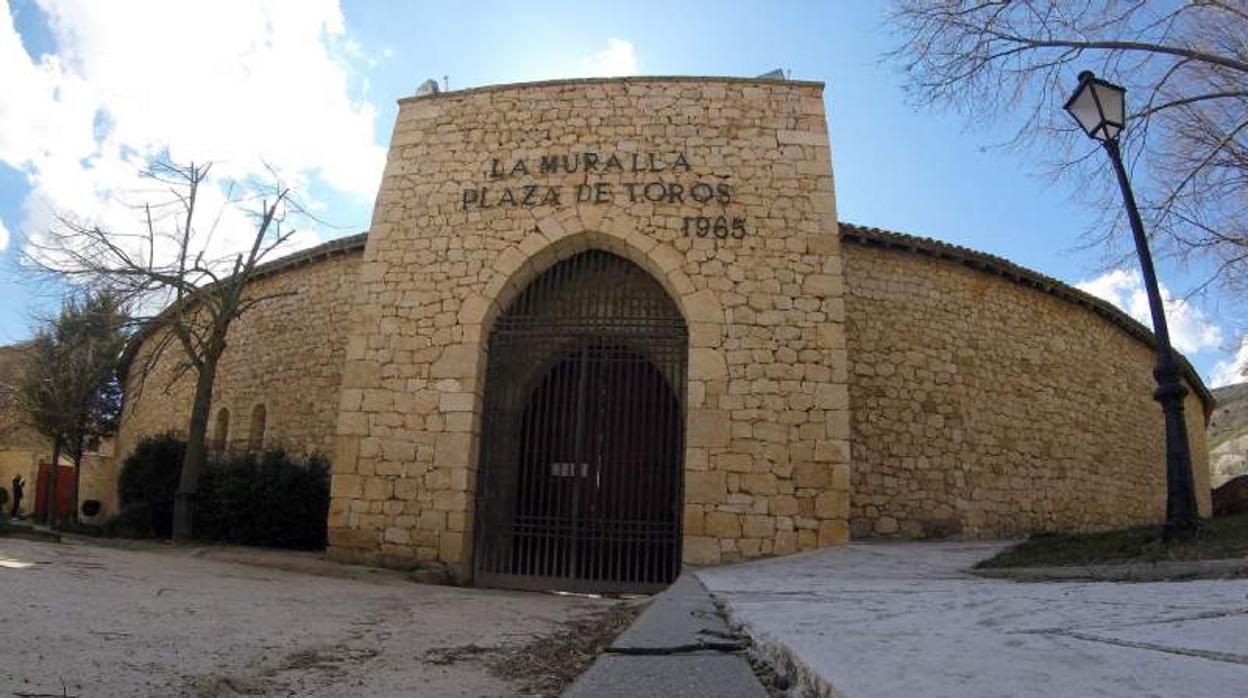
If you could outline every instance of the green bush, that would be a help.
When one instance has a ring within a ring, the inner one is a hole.
[[[186,444],[174,434],[168,433],[143,439],[123,462],[118,484],[121,512],[116,521],[110,521],[108,527],[122,535],[141,537],[171,537],[174,499]]]
[[[330,468],[326,457],[319,455],[297,457],[276,448],[259,454],[242,453],[211,457],[201,472],[194,523],[194,537],[204,540],[298,549],[322,549],[325,545],[329,495]],[[175,436],[168,434],[144,439],[123,465],[119,486],[121,512],[104,523],[106,534],[133,537],[170,537],[172,530],[173,504],[185,443]]]
[[[253,453],[233,454],[211,461],[201,476],[195,526],[196,536],[201,539],[253,545],[300,549],[322,549],[326,542],[326,521],[328,512],[330,468],[327,459],[320,455],[297,457],[275,448],[258,455]]]

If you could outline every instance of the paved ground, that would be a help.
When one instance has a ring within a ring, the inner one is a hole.
[[[902,544],[857,544],[778,559],[699,571],[698,576],[717,599],[725,603],[731,621],[742,624],[759,646],[805,678],[800,685],[817,695],[843,695],[851,698],[915,695],[967,698],[994,696],[1242,696],[1248,681],[1248,580],[1141,583],[1026,583],[978,578],[962,571],[1002,547],[994,543],[906,543]]]
[[[5,628],[0,638],[0,695],[117,696],[353,695],[514,696],[516,687],[494,676],[475,658],[485,648],[523,644],[557,629],[564,621],[603,610],[609,602],[576,597],[419,585],[388,574],[318,562],[311,555],[218,549],[201,552],[185,548],[156,552],[114,549],[81,544],[52,544],[0,538],[0,610]],[[264,567],[226,562],[233,555],[271,565]]]
[[[767,698],[767,693],[747,661],[746,645],[727,625],[704,586],[692,574],[685,574],[652,601],[632,625],[617,637],[603,655],[563,694],[563,698]]]

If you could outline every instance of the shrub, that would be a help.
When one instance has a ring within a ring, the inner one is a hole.
[[[93,517],[100,513],[102,506],[100,500],[90,499],[83,502],[81,508],[82,514],[87,517]]]
[[[172,522],[174,499],[186,443],[172,433],[143,438],[123,463],[118,483],[118,490],[121,512],[116,521],[110,521],[110,527],[122,535],[169,537],[172,533]]]
[[[320,549],[325,546],[329,493],[329,463],[323,455],[300,457],[292,456],[277,448],[258,455],[251,453],[230,454],[210,461],[201,476],[195,526],[196,536],[203,539],[245,544],[300,549]]]
[[[2,510],[7,504],[9,500],[9,494],[7,489],[1,486],[0,487],[0,514],[4,514]]]
[[[100,528],[100,532],[105,536],[111,537],[134,538],[149,538],[153,536],[149,513],[146,507],[141,506],[122,509],[119,513],[109,516]]]
[[[322,549],[325,545],[329,495],[329,461],[322,455],[294,457],[277,448],[260,453],[239,453],[212,457],[201,472],[195,513],[194,532],[197,539],[297,549]],[[119,483],[121,511],[104,524],[105,534],[132,537],[169,537],[172,532],[173,504],[185,443],[171,433],[144,439],[124,462]]]

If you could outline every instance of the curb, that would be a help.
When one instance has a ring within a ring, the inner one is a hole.
[[[749,643],[730,629],[708,591],[693,574],[684,574],[665,591],[656,596],[642,613],[562,695],[568,698],[609,698],[703,696],[730,698],[767,698],[768,693],[755,674],[747,655]]]

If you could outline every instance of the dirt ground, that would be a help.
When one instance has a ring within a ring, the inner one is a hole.
[[[0,696],[222,696],[256,695],[341,696],[503,696],[550,692],[550,681],[524,675],[528,657],[550,656],[562,637],[583,636],[595,617],[616,630],[630,611],[607,599],[416,584],[392,573],[336,565],[307,554],[227,548],[200,549],[151,546],[136,551],[76,542],[59,544],[0,538],[0,597],[5,631],[0,636]]]

